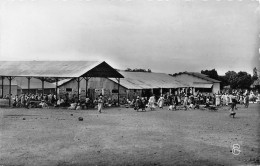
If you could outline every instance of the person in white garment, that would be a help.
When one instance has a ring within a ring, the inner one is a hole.
[[[98,100],[98,112],[101,113],[103,105],[103,99],[101,95]]]

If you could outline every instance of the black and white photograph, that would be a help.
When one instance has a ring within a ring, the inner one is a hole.
[[[255,0],[0,0],[0,166],[207,166],[251,166],[260,165],[260,123],[259,119],[260,103],[260,0]]]

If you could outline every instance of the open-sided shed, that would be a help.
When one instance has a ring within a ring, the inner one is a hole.
[[[118,82],[121,80],[119,79],[124,77],[108,64],[104,60],[103,62],[97,61],[0,61],[0,75],[2,79],[7,78],[11,87],[11,82],[15,77],[26,77],[28,80],[28,89],[30,89],[30,79],[33,77],[40,79],[42,82],[42,92],[44,92],[44,81],[56,81],[56,94],[57,92],[57,83],[60,79],[67,78],[77,78],[78,86],[79,90],[79,82],[84,78],[87,82],[90,77],[104,77],[117,78]],[[10,95],[11,93],[11,88],[10,88]],[[79,98],[79,91],[78,96]],[[10,106],[10,99],[9,104]]]

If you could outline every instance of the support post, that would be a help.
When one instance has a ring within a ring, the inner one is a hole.
[[[80,96],[79,90],[80,86],[80,78],[79,76],[76,80],[78,84],[77,89],[78,87],[78,101],[81,99],[79,98]]]
[[[120,102],[119,98],[120,94],[119,90],[120,84],[120,78],[118,78],[118,106],[120,107],[120,103],[119,102]]]
[[[57,94],[58,94],[57,90],[58,84],[58,80],[60,79],[56,78],[55,79],[56,85],[55,89],[56,99],[58,97]]]
[[[12,79],[16,78],[14,77],[10,77],[12,76],[8,77],[7,77],[9,81],[9,107],[11,107],[11,83]]]
[[[42,98],[44,95],[44,82],[45,78],[43,77],[41,78],[42,84]]]
[[[33,77],[26,77],[28,80],[28,96],[30,93],[30,79]]]
[[[128,100],[129,98],[129,89],[127,89],[126,91],[127,97]]]
[[[88,95],[88,79],[89,81],[90,77],[84,77],[84,78],[86,81],[86,98]]]
[[[9,81],[9,107],[11,107],[11,80],[12,80],[10,76]]]
[[[4,97],[3,95],[4,93],[3,94],[4,88],[4,84],[3,86],[4,82],[4,78],[6,77],[2,76],[1,79],[2,77],[2,99]]]
[[[163,89],[161,87],[160,90],[161,96],[163,93]]]

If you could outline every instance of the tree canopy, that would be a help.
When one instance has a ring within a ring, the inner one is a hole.
[[[128,68],[124,71],[135,72],[152,72],[151,69],[146,69],[148,70],[144,69],[140,69],[142,68],[138,69],[137,68],[133,69]]]
[[[223,88],[225,86],[231,85],[229,86],[233,89],[249,89],[252,84],[253,83],[255,79],[254,77],[258,78],[257,77],[257,74],[255,74],[256,73],[254,69],[254,76],[253,78],[249,73],[242,71],[241,71],[237,73],[234,71],[230,71],[226,72],[224,76],[219,76],[216,70],[214,69],[210,70],[202,70],[201,73],[204,74],[208,75],[211,78],[216,79],[220,81],[221,81],[221,88]]]
[[[210,70],[202,70],[201,73],[202,74],[208,75],[209,77],[214,79],[218,80],[219,78],[217,71],[214,69]]]

